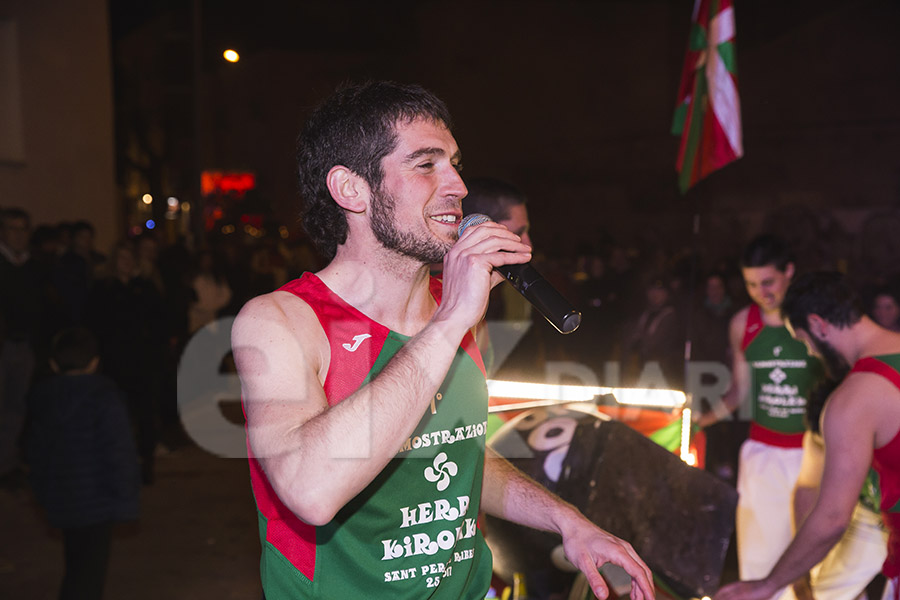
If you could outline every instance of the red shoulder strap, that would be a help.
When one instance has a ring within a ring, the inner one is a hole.
[[[475,364],[486,378],[486,369],[481,355],[473,334],[470,329],[464,337],[461,343],[462,347],[475,363]],[[430,290],[436,301],[440,304],[442,296],[442,279],[433,276],[430,280]]]
[[[748,313],[741,349],[745,351],[758,334],[761,332],[765,325],[762,319],[761,311],[755,303],[750,306]]]
[[[332,361],[339,360],[341,364],[340,372],[329,369],[323,386],[329,405],[334,406],[359,388],[370,372],[381,350],[389,332],[387,328],[368,318],[333,292],[314,274],[307,272],[299,279],[286,283],[280,290],[294,294],[307,302],[316,314],[329,342]]]
[[[885,378],[900,390],[900,373],[885,363],[873,357],[863,357],[856,362],[849,373],[864,372],[875,373]]]

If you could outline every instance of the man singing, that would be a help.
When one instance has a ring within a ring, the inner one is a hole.
[[[420,87],[381,82],[340,89],[313,112],[298,138],[298,163],[305,229],[330,262],[325,268],[248,303],[235,321],[232,340],[243,392],[252,483],[259,513],[262,546],[261,575],[266,598],[484,598],[491,574],[491,557],[475,521],[478,510],[562,535],[567,557],[586,574],[598,598],[609,593],[597,569],[606,562],[619,564],[633,577],[632,600],[652,599],[651,573],[629,545],[598,528],[572,507],[535,484],[500,458],[484,452],[487,392],[482,362],[470,332],[484,315],[491,286],[502,280],[493,267],[529,261],[531,248],[501,224],[486,223],[456,236],[466,189],[459,175],[460,154],[450,130],[450,117],[442,101]],[[443,282],[429,277],[429,263],[443,261]]]

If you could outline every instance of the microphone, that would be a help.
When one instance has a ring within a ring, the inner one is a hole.
[[[580,311],[576,310],[537,270],[528,264],[509,264],[494,268],[502,274],[513,287],[556,329],[561,333],[568,334],[576,330],[580,325],[582,316]],[[491,221],[491,218],[483,214],[474,213],[464,217],[459,224],[458,231],[460,237],[467,228]]]

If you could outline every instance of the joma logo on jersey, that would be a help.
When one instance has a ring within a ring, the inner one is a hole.
[[[353,344],[347,343],[342,344],[342,347],[346,350],[350,352],[355,352],[363,341],[373,336],[369,334],[360,334],[353,337]]]

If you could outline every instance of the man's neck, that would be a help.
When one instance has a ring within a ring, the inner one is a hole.
[[[327,286],[349,304],[367,316],[393,330],[406,335],[415,335],[428,322],[436,307],[430,291],[429,265],[383,250],[369,253],[365,256],[356,255],[342,246],[333,261],[317,274]]]
[[[853,365],[859,359],[865,357],[900,353],[900,334],[885,329],[879,326],[870,319],[864,316],[860,321],[845,330],[842,353],[849,364]]]
[[[766,326],[775,327],[780,327],[784,325],[780,307],[772,310],[766,310],[759,306],[762,320]]]

